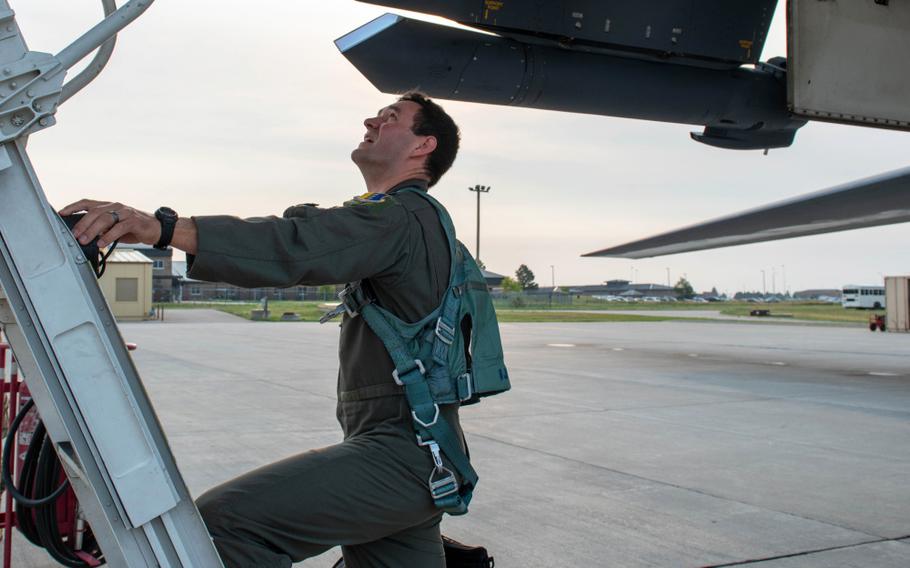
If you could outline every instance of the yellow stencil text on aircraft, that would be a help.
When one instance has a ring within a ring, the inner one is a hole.
[[[489,18],[489,11],[498,11],[502,8],[504,4],[504,0],[485,0],[485,5],[484,18],[485,20]]]

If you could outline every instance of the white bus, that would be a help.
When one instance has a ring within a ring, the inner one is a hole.
[[[882,286],[873,286],[845,285],[842,291],[842,306],[845,308],[870,309],[883,309],[885,306],[885,288]]]

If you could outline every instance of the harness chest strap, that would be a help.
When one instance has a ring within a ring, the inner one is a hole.
[[[461,286],[453,288],[456,297],[447,296],[433,332],[438,341],[432,341],[433,337],[429,337],[424,340],[424,345],[432,345],[431,353],[420,352],[418,359],[429,360],[430,354],[435,363],[441,365],[447,365],[448,350],[455,339],[455,335],[458,331],[454,323],[459,309],[457,297],[461,290]],[[371,299],[365,294],[359,285],[353,285],[345,288],[340,294],[341,304],[321,317],[320,323],[325,323],[344,313],[348,313],[352,318],[360,314],[366,305],[371,303]],[[466,373],[454,378],[456,391],[459,401],[470,400],[474,393],[474,384],[470,373]],[[392,333],[397,339],[397,334]]]
[[[323,324],[345,313],[352,317],[357,316],[364,305],[371,302],[358,282],[355,286],[347,285],[339,294],[340,302],[338,306],[325,314],[319,319],[319,323]]]

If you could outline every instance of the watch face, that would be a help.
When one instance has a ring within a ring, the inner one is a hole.
[[[160,207],[156,212],[156,217],[168,219],[176,219],[178,215],[174,210],[168,207]]]

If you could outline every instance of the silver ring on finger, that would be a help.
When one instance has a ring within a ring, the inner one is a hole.
[[[112,210],[108,213],[112,216],[115,225],[121,221],[120,217],[118,212]]]

